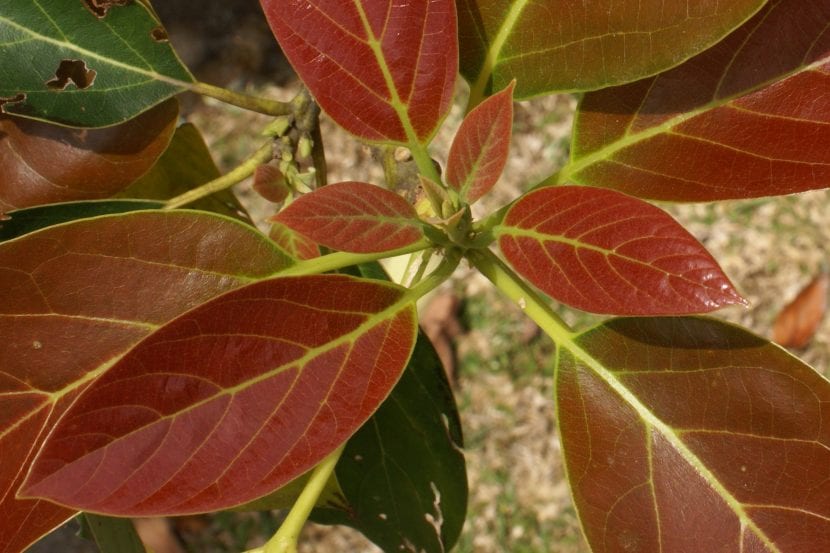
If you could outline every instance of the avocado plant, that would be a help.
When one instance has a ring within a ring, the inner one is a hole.
[[[305,88],[288,103],[199,83],[180,61],[148,0],[0,0],[0,553],[17,553],[79,513],[103,551],[142,551],[124,518],[286,508],[283,526],[256,552],[296,552],[299,530],[307,520],[352,525],[386,551],[446,552],[455,545],[465,520],[467,485],[458,412],[437,354],[418,328],[417,300],[449,278],[462,261],[479,271],[529,316],[554,343],[555,415],[574,504],[587,542],[594,552],[731,552],[822,553],[830,550],[830,386],[822,375],[765,338],[702,314],[745,301],[703,245],[652,201],[695,202],[779,195],[830,187],[830,0],[734,0],[723,2],[516,0],[261,0],[262,12]],[[568,164],[501,208],[475,219],[469,207],[496,188],[509,154],[514,101],[561,92],[579,93]],[[176,95],[187,90],[272,116],[258,149],[232,171],[220,175],[196,127],[179,121]],[[327,182],[321,115],[382,152],[385,182]],[[257,230],[230,188],[252,175],[260,193],[276,201],[268,235]],[[432,159],[431,141],[455,101],[467,104],[443,168]],[[550,300],[609,317],[592,328],[570,328]],[[390,281],[378,261],[407,254],[410,268],[399,282]]]

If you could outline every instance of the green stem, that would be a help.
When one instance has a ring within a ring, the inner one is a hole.
[[[561,319],[549,306],[547,302],[520,277],[490,250],[471,250],[466,253],[467,257],[474,266],[500,290],[519,305],[524,312],[535,322],[558,344],[571,342],[575,333],[566,322]]]
[[[174,209],[195,201],[235,185],[253,174],[257,166],[266,163],[273,158],[273,140],[269,139],[252,155],[238,166],[228,173],[171,199],[166,202],[164,209]]]
[[[345,442],[315,467],[307,483],[275,535],[261,548],[255,549],[248,553],[296,553],[299,535],[310,514],[332,474],[345,446]]]
[[[409,290],[408,295],[415,301],[422,297],[440,285],[450,277],[457,267],[461,259],[461,250],[453,248],[447,251],[444,258],[435,270],[417,283]]]
[[[273,116],[288,115],[292,113],[292,108],[289,102],[282,102],[266,98],[248,95],[236,92],[223,88],[201,82],[196,82],[188,86],[191,91],[201,95],[211,97],[219,100],[225,103],[233,105],[249,110]]]
[[[282,270],[275,275],[279,277],[288,276],[303,276],[313,274],[320,274],[350,266],[366,263],[389,257],[408,254],[432,247],[432,243],[425,238],[405,247],[395,250],[362,254],[345,252],[336,252],[312,259],[300,261],[294,265]]]

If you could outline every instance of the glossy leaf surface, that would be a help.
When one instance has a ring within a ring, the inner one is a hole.
[[[120,194],[119,197],[166,200],[192,189],[220,176],[220,173],[200,132],[194,125],[187,123],[177,128],[169,145],[153,168]],[[239,219],[250,223],[250,219],[234,194],[229,188],[186,205],[190,209],[208,211]]]
[[[0,116],[0,212],[43,204],[110,197],[121,191],[148,171],[167,148],[175,129],[178,113],[178,101],[170,100],[125,123],[104,129],[71,129],[16,117]]]
[[[560,182],[572,181],[615,189],[644,198],[681,201],[698,201],[778,195],[830,186],[830,104],[830,33],[830,0],[779,0],[770,2],[763,11],[716,46],[667,73],[628,85],[585,95],[580,106],[575,129],[571,167],[561,174]]]
[[[102,516],[89,513],[84,513],[81,517],[82,530],[94,540],[101,553],[147,553],[145,548],[131,520],[127,519]]]
[[[596,553],[623,551],[681,551],[689,553],[821,553],[830,549],[830,490],[830,440],[827,408],[830,386],[819,374],[778,347],[738,327],[705,318],[616,319],[578,336],[575,342],[560,349],[556,373],[558,416],[567,469],[577,509],[589,542]]]
[[[40,451],[21,493],[41,497],[82,510],[121,515],[180,514],[218,510],[253,500],[285,484],[311,468],[355,432],[366,421],[395,385],[413,349],[417,322],[413,300],[399,286],[337,275],[273,278],[225,294],[181,316],[146,338],[90,386],[60,421]]]
[[[43,0],[27,2],[0,0],[0,113],[14,114],[74,126],[92,127],[113,125],[127,120],[183,90],[192,82],[192,78],[174,53],[160,24],[142,2],[112,2],[108,9],[99,8],[97,13],[93,6],[108,4],[91,0]]]
[[[508,157],[512,128],[513,113],[512,96],[515,83],[511,83],[506,89],[487,99],[469,113],[460,126],[451,146],[447,161],[446,178],[447,183],[461,193],[466,202],[471,204],[484,195],[495,185],[502,173]]]
[[[390,395],[366,424],[350,439],[336,468],[336,473],[347,505],[339,510],[317,509],[313,520],[331,524],[345,524],[355,527],[385,551],[397,551],[408,544],[416,550],[431,553],[450,551],[457,540],[464,522],[467,503],[467,482],[465,460],[462,450],[461,426],[452,391],[440,359],[424,334],[419,334],[412,357],[400,380]],[[362,265],[361,270],[366,277],[387,278],[377,265]]]
[[[496,0],[458,0],[461,71],[474,87],[486,93],[504,88],[513,78],[518,80],[516,96],[522,99],[555,91],[591,90],[632,81],[662,71],[679,63],[712,45],[749,17],[764,4],[764,0],[732,0],[728,2],[666,2],[659,0],[593,0],[589,2],[575,2],[568,0],[519,0],[511,2]]]
[[[353,134],[370,141],[427,142],[450,108],[458,65],[458,53],[455,6],[453,0],[436,0],[413,2],[394,2],[390,0],[361,0],[350,2],[326,0],[260,0],[272,29],[288,59],[321,106],[337,123]]]
[[[42,502],[13,499],[48,418],[53,422],[84,387],[137,342],[174,317],[220,293],[259,278],[265,278],[291,262],[273,244],[251,228],[218,216],[192,212],[142,212],[94,218],[47,228],[0,244],[0,285],[5,293],[0,309],[0,381],[0,514],[6,522],[0,526],[0,551],[18,551],[73,514]]]
[[[713,258],[698,241],[662,210],[645,202],[614,191],[588,187],[561,186],[542,188],[528,194],[511,207],[502,224],[495,229],[501,250],[514,268],[542,291],[563,303],[589,312],[634,315],[678,314],[706,312],[743,301]]]
[[[382,252],[405,247],[425,237],[422,225],[413,207],[402,197],[388,190],[367,183],[355,182],[343,182],[325,186],[300,197],[275,216],[274,220],[320,244],[338,250],[359,253]]]

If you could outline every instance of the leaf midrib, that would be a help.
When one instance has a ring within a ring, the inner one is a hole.
[[[644,404],[599,361],[577,343],[579,335],[574,337],[568,336],[563,337],[562,347],[568,350],[616,393],[635,411],[645,424],[657,431],[721,498],[738,518],[742,525],[746,525],[764,544],[772,553],[783,553],[774,543],[755,523],[745,510],[743,504],[735,498],[700,459],[681,439],[673,428],[665,423]]]
[[[586,168],[599,162],[613,159],[614,155],[629,147],[647,140],[661,134],[669,134],[676,127],[692,119],[711,111],[728,105],[734,101],[764,89],[773,84],[781,82],[797,74],[817,70],[827,62],[827,58],[822,58],[810,64],[799,67],[787,73],[763,82],[750,89],[742,90],[730,96],[715,98],[695,109],[672,117],[659,124],[633,134],[628,132],[622,137],[580,158],[572,157],[569,163],[558,173],[541,182],[538,186],[557,184],[562,184],[575,177]],[[640,113],[639,108],[634,117]]]

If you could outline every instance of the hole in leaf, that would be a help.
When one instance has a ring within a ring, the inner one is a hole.
[[[100,19],[104,18],[107,14],[110,8],[117,6],[125,6],[131,3],[133,0],[82,0],[82,2],[88,10],[90,10],[94,15]]]
[[[76,85],[78,89],[85,89],[91,86],[94,82],[97,73],[95,70],[89,69],[83,60],[74,60],[64,59],[60,63],[53,79],[45,83],[47,87],[54,90],[65,90],[70,82]]]
[[[5,106],[7,104],[14,104],[24,102],[28,96],[24,93],[19,93],[14,96],[8,97],[0,97],[0,113],[7,113]]]
[[[152,39],[156,42],[162,43],[169,42],[169,36],[166,30],[163,26],[159,25],[151,30],[150,34]]]

